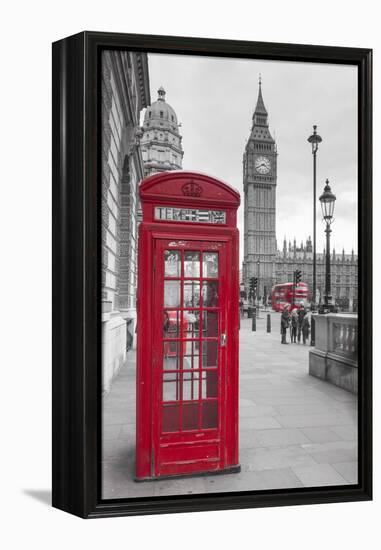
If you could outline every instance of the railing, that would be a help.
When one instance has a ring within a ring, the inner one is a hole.
[[[357,322],[356,324],[350,323],[345,322],[345,320],[340,319],[340,323],[334,322],[333,325],[333,351],[338,354],[349,358],[353,360],[357,360],[357,353],[358,331]]]
[[[311,349],[309,356],[309,374],[330,382],[353,393],[357,393],[358,381],[358,364],[357,360],[358,344],[358,322],[356,314],[326,314],[314,315],[315,325],[315,347]]]
[[[316,329],[315,344],[315,348],[323,352],[334,353],[355,361],[357,360],[357,343],[358,339],[357,314],[346,314],[340,313],[338,314],[326,314],[314,315]]]

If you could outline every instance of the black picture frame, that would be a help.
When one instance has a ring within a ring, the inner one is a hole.
[[[53,506],[84,518],[229,509],[367,500],[372,498],[372,186],[372,49],[268,43],[181,37],[92,32],[83,32],[53,43],[53,361]],[[163,53],[357,65],[358,69],[358,136],[359,188],[358,205],[359,235],[359,343],[359,432],[358,485],[248,492],[124,499],[104,501],[100,499],[100,461],[101,421],[100,377],[101,367],[100,332],[99,185],[100,159],[99,150],[100,132],[99,128],[100,90],[98,83],[101,51],[109,48]]]

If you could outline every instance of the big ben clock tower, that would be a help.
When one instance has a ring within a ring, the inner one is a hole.
[[[258,277],[258,295],[263,296],[265,287],[268,295],[275,281],[276,237],[276,195],[277,173],[277,149],[276,144],[270,133],[268,125],[268,114],[264,104],[262,93],[261,79],[260,77],[258,99],[253,117],[251,133],[247,142],[243,158],[244,213],[244,246],[243,281],[248,290],[250,277]]]

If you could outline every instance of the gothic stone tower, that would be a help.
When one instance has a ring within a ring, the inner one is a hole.
[[[276,241],[276,194],[277,172],[277,146],[268,129],[268,115],[263,99],[260,78],[257,104],[254,112],[251,133],[247,142],[243,158],[244,212],[244,246],[243,281],[247,290],[249,286],[249,278],[258,277],[259,288],[258,292],[259,296],[263,296],[265,286],[268,294],[275,281]]]

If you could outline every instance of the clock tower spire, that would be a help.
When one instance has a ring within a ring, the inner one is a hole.
[[[248,288],[250,277],[258,277],[258,294],[263,297],[266,288],[268,294],[275,281],[276,239],[276,196],[277,174],[277,149],[276,144],[269,130],[268,113],[262,96],[262,79],[259,75],[259,82],[257,102],[252,118],[252,126],[243,157],[244,214],[244,246],[243,281]]]
[[[268,127],[268,114],[266,108],[264,104],[262,93],[262,80],[260,74],[259,79],[259,89],[257,102],[255,110],[253,116],[253,125],[264,126]]]

